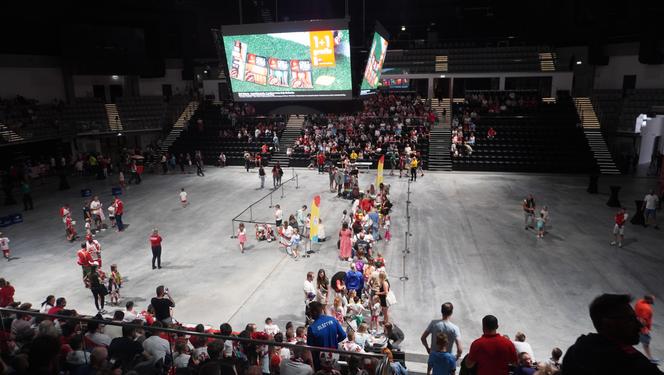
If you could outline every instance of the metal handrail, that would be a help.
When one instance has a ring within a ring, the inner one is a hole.
[[[275,189],[271,191],[251,204],[231,220],[232,224],[231,238],[238,238],[235,234],[235,222],[241,222],[255,224],[269,224],[268,222],[258,221],[253,221],[253,207],[265,199],[269,197],[270,199],[270,203],[269,208],[273,207],[272,195],[280,189],[281,191],[281,198],[285,197],[284,196],[284,185],[290,182],[295,181],[296,185],[296,189],[299,189],[299,175],[295,174],[294,169],[292,169],[293,173],[293,177],[283,182]],[[237,219],[248,211],[250,212],[250,220]]]

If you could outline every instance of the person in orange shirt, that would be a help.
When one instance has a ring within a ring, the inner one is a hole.
[[[637,301],[634,308],[636,316],[642,325],[640,333],[640,342],[643,346],[644,351],[647,357],[654,363],[660,362],[657,360],[653,359],[650,350],[650,345],[651,337],[650,333],[652,326],[652,321],[653,311],[652,306],[654,303],[654,296],[650,295],[646,295]]]

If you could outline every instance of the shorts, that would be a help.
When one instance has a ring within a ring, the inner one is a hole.
[[[650,209],[646,208],[645,211],[645,218],[647,218],[651,216],[651,214],[653,218],[656,219],[656,209]]]
[[[651,340],[651,335],[648,333],[640,333],[640,337],[639,340],[641,344],[645,345],[649,345]]]
[[[613,234],[616,235],[624,235],[624,225],[621,226],[617,224],[616,223],[613,230]]]

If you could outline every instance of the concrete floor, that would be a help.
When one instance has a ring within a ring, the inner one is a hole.
[[[555,345],[565,350],[579,335],[593,330],[586,308],[592,299],[603,292],[630,293],[636,296],[651,292],[661,301],[664,296],[662,232],[628,224],[624,249],[609,247],[614,209],[605,206],[609,194],[588,195],[585,191],[588,182],[585,176],[443,172],[429,173],[412,186],[410,254],[404,259],[408,281],[398,280],[402,276],[407,180],[386,176],[386,182],[392,184],[394,241],[379,246],[385,255],[392,285],[399,302],[391,308],[393,319],[406,333],[405,351],[424,353],[418,337],[431,319],[438,317],[441,302],[452,301],[456,307],[453,319],[460,327],[465,348],[481,334],[481,318],[490,312],[499,318],[500,332],[512,336],[518,330],[525,332],[538,360],[545,360]],[[159,284],[168,286],[176,302],[175,316],[179,321],[215,325],[228,321],[238,331],[249,321],[261,324],[268,315],[283,327],[286,321],[302,322],[302,285],[306,272],[324,268],[330,276],[348,265],[337,260],[336,235],[341,212],[350,204],[327,192],[328,178],[310,170],[298,169],[300,189],[287,185],[283,199],[276,193],[273,204],[280,203],[285,213],[293,213],[303,204],[309,205],[316,194],[322,195],[321,212],[330,241],[323,243],[319,254],[297,261],[288,258],[272,243],[250,241],[247,253],[240,254],[236,240],[231,238],[231,219],[268,190],[257,190],[258,174],[233,167],[222,169],[209,168],[205,178],[188,175],[146,176],[141,186],[131,186],[123,197],[126,209],[124,220],[130,226],[124,234],[108,230],[96,236],[103,246],[104,269],[116,262],[126,281],[122,292],[124,301],[131,299],[143,310]],[[94,313],[93,297],[80,281],[80,267],[75,264],[78,245],[66,242],[57,212],[62,203],[69,202],[80,225],[82,199],[79,194],[81,187],[89,187],[109,205],[111,184],[107,181],[77,180],[67,192],[56,192],[54,180],[34,189],[36,209],[23,215],[26,222],[2,229],[10,238],[15,261],[0,263],[0,275],[14,283],[17,300],[40,303],[48,293],[67,297],[68,306],[85,313]],[[548,204],[551,212],[550,235],[538,241],[533,231],[524,231],[520,201],[531,191],[538,205]],[[654,183],[653,179],[600,178],[600,191],[607,191],[610,183],[622,184],[622,203],[634,213],[633,200],[641,197]],[[155,225],[163,235],[163,270],[151,270],[148,236]],[[664,310],[657,305],[655,311],[652,347],[657,357],[664,358]],[[273,219],[268,199],[252,210],[254,219]],[[188,191],[191,205],[181,209],[177,194],[182,186]],[[375,172],[361,177],[362,187],[371,183]],[[0,207],[0,215],[15,212],[15,208]]]

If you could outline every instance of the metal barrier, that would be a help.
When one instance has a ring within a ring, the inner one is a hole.
[[[329,352],[338,354],[345,357],[356,357],[376,361],[374,364],[374,375],[388,375],[389,365],[386,354],[349,352],[336,349],[294,344],[284,342],[278,343],[274,341],[245,338],[234,336],[225,336],[216,334],[204,333],[182,329],[155,327],[91,318],[76,316],[64,316],[40,313],[35,311],[4,308],[0,308],[0,325],[3,331],[8,332],[8,327],[6,327],[4,318],[9,314],[27,315],[38,318],[49,319],[56,319],[59,321],[72,321],[77,322],[81,331],[82,335],[85,331],[82,325],[92,322],[107,325],[133,328],[153,332],[161,332],[171,334],[183,334],[191,336],[203,337],[208,339],[229,340],[241,343],[251,343],[257,345],[275,346],[289,348],[297,348],[314,352]],[[171,358],[173,358],[173,345],[169,345]],[[85,340],[82,340],[82,350],[86,351]],[[8,340],[8,335],[2,335],[2,340]],[[87,357],[84,357],[87,365]],[[7,343],[3,342],[3,346]]]
[[[290,182],[295,182],[295,188],[299,190],[299,176],[295,172],[293,167],[292,172],[293,176],[289,179],[283,182],[275,189],[274,189],[267,194],[251,204],[240,213],[234,217],[231,221],[232,227],[231,234],[231,238],[238,238],[235,234],[235,223],[238,222],[256,224],[271,224],[274,222],[254,221],[253,218],[253,207],[269,197],[270,203],[269,208],[273,208],[273,194],[279,190],[281,190],[281,194],[280,198],[284,198],[284,185]],[[250,217],[248,220],[239,219],[240,216],[244,215],[248,210]]]

